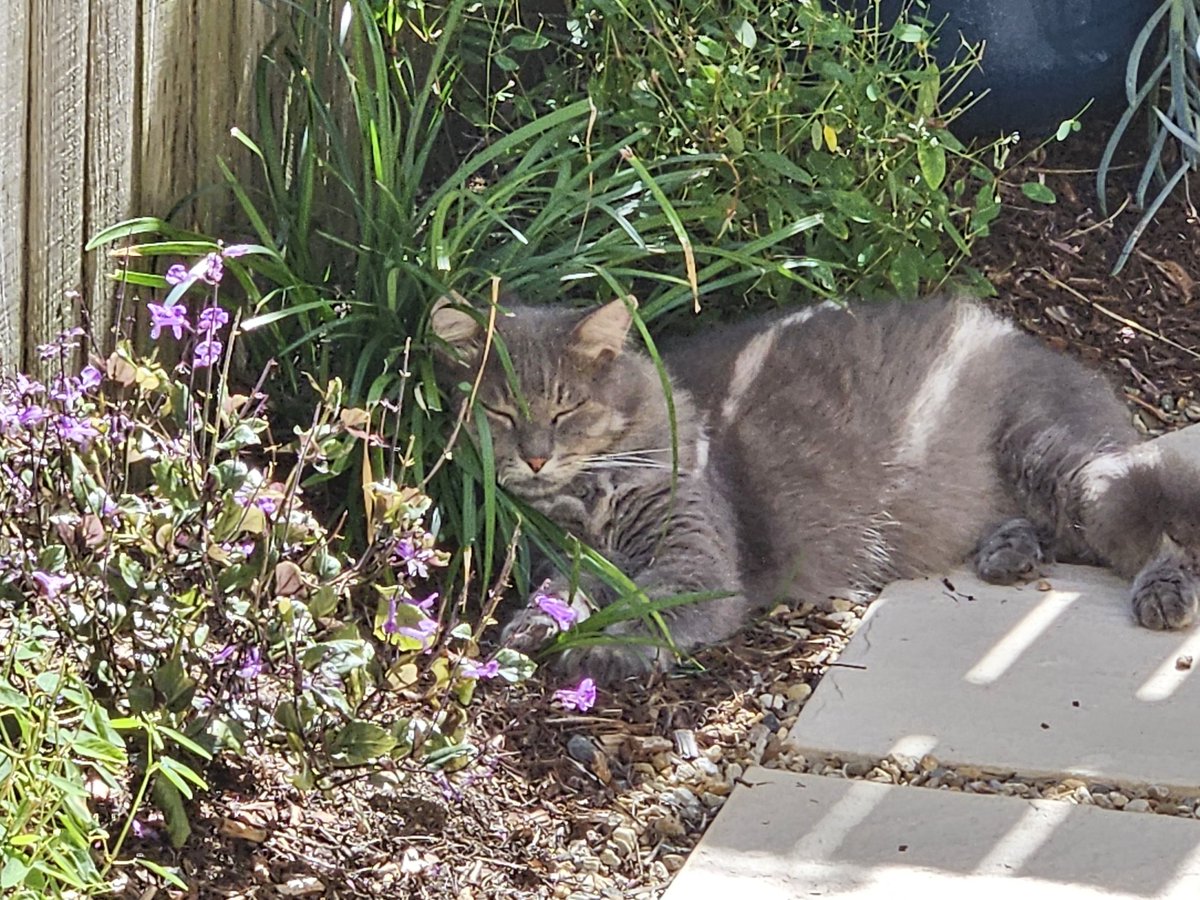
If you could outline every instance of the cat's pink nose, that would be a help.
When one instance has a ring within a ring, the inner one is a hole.
[[[539,472],[544,467],[548,460],[543,457],[532,457],[525,460],[530,469],[535,473]]]

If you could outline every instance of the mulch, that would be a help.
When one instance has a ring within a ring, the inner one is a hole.
[[[334,790],[304,795],[289,786],[286,773],[268,756],[227,760],[197,810],[195,838],[179,855],[158,847],[154,854],[163,863],[183,866],[203,897],[436,897],[440,898],[657,897],[720,806],[719,779],[711,779],[712,802],[658,802],[667,785],[688,783],[691,799],[707,798],[703,772],[681,781],[681,765],[716,759],[724,777],[733,758],[771,761],[797,708],[772,713],[771,698],[816,683],[841,646],[840,623],[783,612],[749,629],[728,646],[702,653],[703,675],[668,678],[655,688],[604,694],[589,714],[573,716],[551,706],[541,685],[488,686],[472,737],[481,756],[464,771],[447,775],[405,768],[349,778]],[[1110,219],[1100,215],[1091,180],[1099,149],[1077,138],[1040,155],[1010,175],[1003,190],[1005,211],[972,259],[998,289],[992,304],[1051,345],[1106,369],[1149,434],[1200,420],[1200,218],[1191,199],[1200,195],[1200,176],[1170,199],[1144,234],[1123,273],[1109,272],[1138,214],[1128,207]],[[1054,205],[1033,204],[1018,188],[1027,180],[1043,180],[1059,198]],[[1109,206],[1120,209],[1136,174],[1121,169]],[[621,828],[638,835],[634,850],[621,853]],[[145,885],[131,874],[130,896]]]

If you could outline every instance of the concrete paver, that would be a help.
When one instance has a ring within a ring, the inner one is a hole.
[[[750,769],[667,892],[663,900],[745,897],[760,900],[825,897],[865,900],[969,897],[973,900],[1010,900],[1015,897],[1043,900],[1178,900],[1200,898],[1200,822],[1147,814],[1114,812],[1058,801],[986,796],[847,780],[755,768]]]
[[[1013,588],[987,585],[963,570],[942,578],[893,583],[875,603],[836,666],[826,674],[790,733],[791,743],[812,754],[877,759],[891,752],[916,757],[930,753],[944,764],[963,764],[1024,775],[1078,775],[1113,783],[1158,784],[1200,793],[1200,678],[1200,628],[1178,633],[1153,632],[1135,625],[1128,607],[1128,585],[1104,569],[1061,565],[1047,568],[1045,581]]]

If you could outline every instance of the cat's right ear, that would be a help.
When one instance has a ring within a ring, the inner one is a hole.
[[[433,334],[447,345],[458,361],[467,361],[477,353],[484,332],[475,316],[464,310],[470,306],[463,297],[455,291],[440,298],[434,303],[430,316],[430,329]]]

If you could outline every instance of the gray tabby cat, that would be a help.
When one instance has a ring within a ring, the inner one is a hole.
[[[730,637],[758,610],[778,602],[870,595],[888,580],[941,572],[971,556],[981,578],[1011,584],[1052,559],[1108,565],[1132,581],[1132,612],[1143,626],[1158,629],[1184,628],[1195,619],[1200,589],[1200,472],[1140,441],[1127,412],[1101,376],[1050,350],[979,305],[957,301],[819,307],[709,331],[666,350],[678,431],[678,481],[673,492],[670,423],[659,373],[646,355],[630,344],[631,306],[619,299],[591,312],[514,306],[496,322],[524,400],[519,402],[493,348],[486,362],[478,397],[489,417],[499,482],[618,564],[652,598],[688,592],[725,592],[727,596],[673,609],[667,614],[671,635],[682,653]],[[631,643],[574,650],[566,665],[607,681],[667,667],[674,659],[654,645]],[[458,382],[479,365],[484,334],[476,315],[442,304],[433,312],[432,330],[456,352]],[[534,650],[554,632],[554,623],[532,606],[507,626],[502,640],[521,649]],[[590,601],[602,605],[610,598],[592,585]],[[637,633],[641,623],[622,623],[611,631]],[[570,601],[585,616],[588,598],[576,595]],[[566,596],[567,581],[552,585]]]

